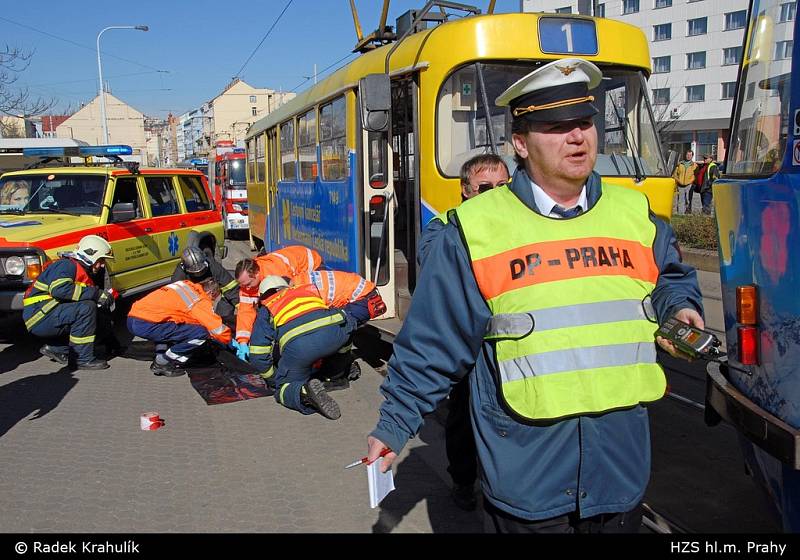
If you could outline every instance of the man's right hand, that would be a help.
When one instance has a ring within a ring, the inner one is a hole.
[[[247,361],[250,353],[249,346],[247,343],[239,343],[236,353],[237,357],[238,358],[243,361]]]
[[[380,458],[380,454],[383,449],[387,447],[383,442],[376,438],[368,435],[368,455],[367,453],[368,464]],[[379,467],[381,472],[384,473],[391,468],[391,466],[397,457],[396,452],[390,452],[385,455]]]

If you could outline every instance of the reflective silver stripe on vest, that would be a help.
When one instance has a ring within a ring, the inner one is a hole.
[[[307,256],[307,270],[310,271],[315,270],[312,251],[310,249],[306,248]]]
[[[571,305],[518,313],[499,314],[492,317],[487,328],[486,338],[522,338],[534,330],[538,332],[549,330],[614,322],[649,319],[641,301],[635,299],[621,300]],[[533,321],[531,326],[531,316]]]
[[[201,299],[182,281],[179,281],[165,286],[177,292],[186,305],[189,310]]]
[[[292,268],[289,259],[280,253],[276,252],[272,253],[272,254],[281,259],[290,270],[294,271],[293,266]]]
[[[335,296],[335,279],[333,271],[326,271],[328,278],[328,286],[327,303],[333,303]]]
[[[210,333],[218,335],[223,333],[226,329],[226,326],[227,325],[223,324],[218,327],[211,330]]]
[[[239,297],[240,303],[242,303],[257,304],[259,300],[258,299],[257,297],[241,295],[240,293],[240,299]]]
[[[245,330],[238,330],[235,335],[237,339],[240,338],[250,338],[251,336],[251,331]]]
[[[631,343],[568,349],[541,353],[503,361],[499,364],[502,383],[519,380],[529,377],[539,376],[569,371],[598,369],[608,367],[618,367],[646,363],[656,363],[656,349],[653,341],[644,343]]]
[[[308,274],[312,283],[317,289],[321,293],[323,289],[321,274],[319,271],[313,271]]]
[[[364,289],[366,285],[366,280],[362,277],[357,287],[354,291],[350,299],[350,303],[356,301],[360,296]]]

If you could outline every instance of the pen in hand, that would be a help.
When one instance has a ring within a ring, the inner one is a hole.
[[[368,463],[368,457],[364,457],[346,466],[345,469],[348,469],[359,465]],[[383,457],[392,452],[391,449],[384,447],[377,458]]]

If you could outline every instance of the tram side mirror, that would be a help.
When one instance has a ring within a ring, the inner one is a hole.
[[[362,120],[362,125],[365,130],[372,132],[383,132],[388,131],[389,127],[391,104],[391,90],[389,77],[385,74],[370,74],[360,79],[359,86]]]

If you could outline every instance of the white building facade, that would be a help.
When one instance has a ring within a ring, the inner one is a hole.
[[[555,12],[591,15],[616,19],[640,27],[649,39],[652,73],[648,83],[664,150],[675,150],[682,157],[687,149],[693,149],[696,159],[707,153],[717,160],[723,160],[729,141],[729,127],[745,28],[748,0],[608,0],[603,2],[580,0],[521,0],[523,12]],[[775,57],[791,57],[791,46],[777,42]],[[785,22],[794,20],[794,2],[786,2]]]

